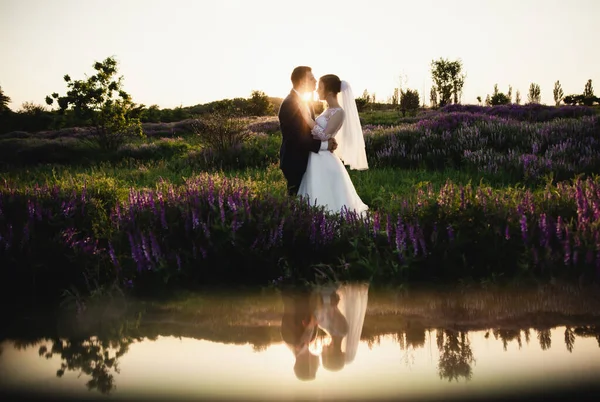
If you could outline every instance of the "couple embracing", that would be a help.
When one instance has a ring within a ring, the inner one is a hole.
[[[367,308],[369,283],[346,283],[344,284],[334,284],[318,288],[282,289],[282,296],[284,308],[281,325],[281,335],[284,342],[294,354],[294,373],[299,380],[314,380],[320,366],[329,371],[339,371],[355,360],[361,336]],[[319,351],[317,335],[320,329],[326,334]]]
[[[336,213],[345,210],[362,215],[368,211],[368,206],[364,204],[358,195],[347,171],[345,165],[358,170],[368,169],[363,133],[353,93],[349,84],[333,74],[324,75],[319,79],[317,92],[320,100],[326,101],[328,108],[316,118],[311,105],[304,98],[305,94],[315,92],[317,82],[310,67],[300,66],[294,69],[291,76],[293,89],[282,103],[278,115],[283,139],[280,150],[280,167],[286,179],[289,196],[299,195],[309,200],[312,205],[324,206],[327,211]]]

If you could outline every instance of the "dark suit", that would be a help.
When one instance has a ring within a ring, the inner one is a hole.
[[[289,95],[285,98],[280,107],[278,115],[283,139],[280,149],[280,167],[287,181],[288,195],[296,195],[307,166],[310,151],[318,153],[321,146],[321,141],[313,138],[310,127],[302,116],[301,105],[302,100],[296,92],[292,90]],[[314,120],[314,113],[310,107],[311,115]]]

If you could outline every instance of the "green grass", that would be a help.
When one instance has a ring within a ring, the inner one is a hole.
[[[31,168],[9,170],[2,173],[2,177],[9,181],[25,186],[41,185],[46,184],[50,186],[67,184],[81,186],[85,183],[95,182],[95,187],[104,187],[119,193],[121,197],[126,197],[130,188],[155,188],[162,180],[180,186],[186,179],[201,173],[190,167],[175,169],[172,164],[165,160],[143,162],[131,160],[117,163],[102,163],[93,167],[71,166],[39,166]],[[358,193],[365,203],[376,209],[383,207],[391,201],[400,201],[415,194],[417,188],[425,186],[430,183],[436,192],[447,180],[460,184],[483,182],[497,188],[502,188],[513,184],[509,179],[498,176],[488,176],[454,170],[438,171],[412,170],[388,168],[376,168],[363,171],[350,170],[349,173]],[[279,197],[285,196],[286,182],[277,164],[273,164],[265,168],[255,168],[217,172],[219,176],[241,179],[258,195],[273,195]]]

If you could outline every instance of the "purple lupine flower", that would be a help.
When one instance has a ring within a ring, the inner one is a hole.
[[[227,199],[227,204],[230,210],[234,213],[237,211],[237,204],[238,203],[234,202],[234,199],[230,194]]]
[[[426,244],[423,230],[419,225],[417,222],[417,226],[418,232],[417,230],[418,235],[418,239],[424,256],[426,256],[427,252]]]
[[[447,227],[447,232],[450,243],[451,242],[454,240],[454,232],[453,228],[451,224],[448,224]]]
[[[132,258],[136,263],[138,272],[142,271],[144,266],[143,257],[139,248],[139,246],[136,241],[135,241],[131,232],[128,232],[128,236],[130,244],[131,250],[131,254]]]
[[[222,193],[220,190],[218,197],[218,203],[220,212],[221,220],[224,225],[225,222],[225,217],[224,202],[222,194]]]
[[[395,238],[396,245],[396,249],[397,249],[399,253],[399,257],[402,262],[403,259],[402,254],[406,248],[405,237],[406,239],[406,234],[404,230],[404,225],[402,222],[400,214],[398,214],[398,220],[396,226],[396,240]]]
[[[571,249],[569,240],[568,235],[567,235],[563,243],[564,249],[564,261],[565,265],[569,265],[571,258]]]
[[[155,217],[159,216],[158,215],[158,212],[154,198],[153,192],[151,192],[148,194],[149,204],[151,209]]]
[[[409,237],[413,246],[414,251],[414,255],[417,256],[418,254],[418,241],[415,235],[415,229],[413,225],[412,224],[408,224],[408,229]]]
[[[316,245],[317,241],[317,230],[315,221],[315,217],[313,216],[311,220],[311,222],[309,238],[312,245]]]
[[[200,223],[196,208],[192,208],[192,229],[194,230],[199,227]]]
[[[556,235],[558,240],[562,240],[562,229],[563,225],[562,218],[560,215],[557,219],[556,230]]]
[[[160,247],[157,239],[154,233],[155,232],[151,232],[150,237],[151,248],[152,250],[152,254],[157,264],[162,259],[162,255]]]
[[[108,245],[108,251],[111,261],[115,267],[116,268],[119,270],[120,270],[120,266],[111,242],[109,242]]]
[[[168,226],[166,218],[166,209],[164,204],[161,204],[161,213],[160,211],[161,219],[161,224],[163,229],[168,229]]]
[[[549,235],[546,214],[541,212],[539,221],[540,235],[540,246],[543,247],[547,247],[549,244],[549,240],[550,236]]]
[[[150,250],[150,246],[146,237],[143,233],[140,233],[140,237],[142,240],[142,250],[143,254],[141,255],[146,258],[146,262],[151,263],[152,263],[152,259],[150,257],[152,250]]]
[[[380,230],[380,217],[379,212],[376,211],[374,214],[373,225],[373,235],[375,238]]]
[[[285,217],[283,217],[280,223],[277,231],[278,235],[277,236],[280,243],[283,241],[283,230],[285,222]]]
[[[33,220],[35,212],[35,206],[31,199],[28,199],[27,202],[28,215],[30,220]]]
[[[528,232],[527,223],[527,219],[525,214],[523,213],[520,218],[520,226],[522,234],[523,241],[526,242],[527,242],[527,230]]]

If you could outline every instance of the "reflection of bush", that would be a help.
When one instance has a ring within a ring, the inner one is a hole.
[[[537,332],[537,337],[540,344],[542,350],[549,350],[551,346],[551,334],[550,329],[544,329],[540,330],[536,330]]]
[[[567,349],[570,353],[572,353],[574,345],[575,339],[575,335],[573,329],[569,327],[565,328],[564,338]]]
[[[96,389],[104,394],[108,394],[114,387],[114,377],[111,371],[119,373],[118,363],[118,359],[124,355],[128,350],[129,345],[134,341],[130,338],[126,338],[116,341],[101,340],[96,338],[90,338],[83,340],[67,340],[53,339],[51,348],[49,349],[45,346],[41,346],[39,350],[39,355],[48,358],[59,355],[62,360],[60,367],[56,373],[57,377],[62,377],[66,371],[78,371],[91,377],[92,378],[85,384],[90,391]]]
[[[521,331],[520,330],[508,329],[509,330],[503,329],[498,329],[493,331],[495,339],[501,339],[503,343],[503,349],[506,351],[509,342],[515,340],[517,341],[520,350],[522,346]]]
[[[574,333],[576,335],[580,337],[595,337],[598,343],[599,348],[600,346],[600,326],[594,325],[592,326],[583,326],[575,328]]]
[[[467,333],[463,331],[456,332],[449,330],[438,330],[436,337],[438,348],[440,352],[440,357],[438,365],[438,372],[441,379],[445,378],[449,381],[456,380],[457,382],[461,376],[466,380],[472,379],[472,369],[471,364],[475,363]]]

